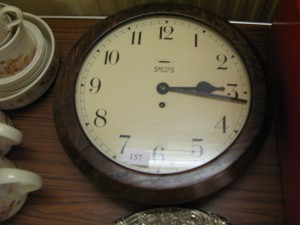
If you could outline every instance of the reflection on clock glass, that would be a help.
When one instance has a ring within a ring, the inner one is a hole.
[[[186,171],[202,165],[214,159],[224,152],[235,140],[243,128],[248,116],[251,98],[251,89],[247,71],[241,58],[238,53],[228,40],[211,28],[194,20],[175,16],[166,16],[156,15],[133,20],[118,26],[103,36],[94,46],[83,62],[76,86],[76,109],[82,128],[89,139],[98,150],[113,161],[124,166],[141,172],[166,174]]]

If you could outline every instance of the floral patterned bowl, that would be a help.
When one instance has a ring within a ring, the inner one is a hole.
[[[39,28],[46,41],[46,55],[45,57],[46,63],[42,69],[35,78],[36,79],[32,80],[26,85],[17,91],[11,92],[9,96],[5,96],[1,95],[1,88],[0,91],[0,110],[8,110],[17,109],[28,105],[32,103],[41,97],[48,90],[55,79],[58,71],[59,63],[59,51],[57,46],[55,40],[53,33],[47,23],[37,16],[29,13],[24,12],[24,21],[27,21],[33,24]]]
[[[27,198],[28,193],[37,190],[41,188],[42,184],[42,178],[37,174],[33,172],[17,168],[15,164],[4,157],[0,155],[0,223],[3,221],[8,219],[17,213],[21,208],[25,202]]]

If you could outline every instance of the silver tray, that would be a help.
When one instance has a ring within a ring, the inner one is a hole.
[[[125,218],[119,219],[110,225],[232,225],[228,220],[214,213],[209,213],[194,209],[178,208],[172,208],[162,208],[152,209],[140,212]]]

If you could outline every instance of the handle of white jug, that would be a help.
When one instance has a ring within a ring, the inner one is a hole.
[[[15,168],[0,168],[0,185],[7,184],[19,184],[20,188],[21,189],[19,189],[22,194],[26,194],[30,192],[35,191],[41,188],[42,186],[42,180],[41,176],[36,173],[29,171],[21,169]]]
[[[17,145],[21,143],[23,136],[22,132],[17,129],[16,128],[6,124],[0,122],[0,137],[4,138],[8,140],[9,140],[11,145]]]

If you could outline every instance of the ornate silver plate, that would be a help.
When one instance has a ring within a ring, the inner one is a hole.
[[[194,209],[176,208],[158,208],[156,209],[152,209],[140,212],[130,216],[126,218],[122,218],[118,220],[110,225],[232,225],[228,220],[214,213],[208,213],[198,210]]]

